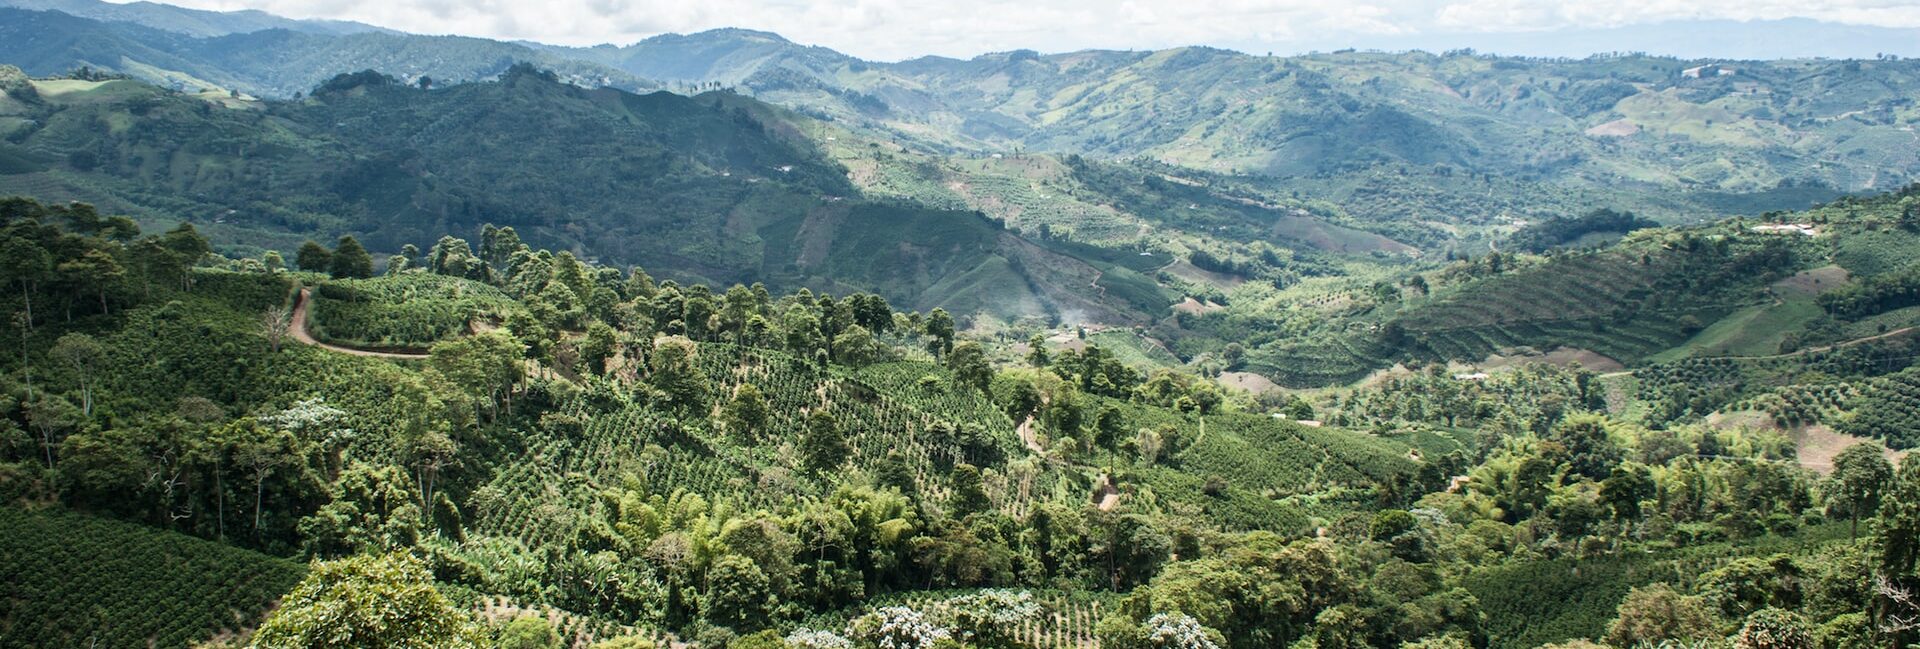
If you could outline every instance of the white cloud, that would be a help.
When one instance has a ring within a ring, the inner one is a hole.
[[[1467,31],[1515,31],[1581,27],[1615,27],[1653,22],[1690,19],[1763,20],[1806,18],[1842,23],[1894,27],[1920,27],[1920,2],[1909,0],[1694,0],[1683,2],[1656,0],[1564,0],[1553,2],[1522,0],[1461,0],[1445,3],[1436,13],[1435,27]]]
[[[1805,18],[1864,25],[1920,28],[1920,0],[1365,0],[1344,2],[1315,0],[695,0],[169,0],[185,6],[218,10],[257,9],[293,17],[355,20],[418,33],[455,34],[580,45],[629,42],[660,33],[738,27],[773,31],[799,42],[822,45],[867,58],[890,60],[928,54],[968,57],[982,52],[1024,48],[1059,51],[1087,48],[1136,49],[1201,44],[1290,49],[1289,45],[1336,46],[1343,40],[1360,43],[1371,37],[1548,30],[1572,27],[1612,27],[1679,19],[1762,19]]]

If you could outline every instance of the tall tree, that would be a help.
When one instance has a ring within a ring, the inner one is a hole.
[[[331,266],[332,253],[322,245],[309,239],[303,243],[296,252],[296,264],[299,270],[310,272],[328,272]]]
[[[303,456],[300,443],[291,432],[260,426],[252,419],[240,419],[226,426],[231,433],[226,437],[234,442],[233,460],[253,484],[255,494],[252,525],[256,538],[260,537],[265,506],[266,484],[281,470],[295,471],[302,466]]]
[[[191,290],[193,286],[193,275],[190,270],[199,264],[211,251],[211,244],[189,223],[183,223],[163,234],[159,239],[162,245],[170,254],[170,271],[178,274],[185,289]]]
[[[522,362],[523,348],[519,342],[506,332],[494,331],[435,343],[430,350],[431,362],[434,368],[451,381],[475,396],[483,397],[497,410],[504,403],[510,407],[513,388],[525,374]]]
[[[824,472],[837,468],[849,459],[852,449],[837,419],[824,408],[816,408],[808,417],[801,445],[805,465],[811,470]]]
[[[97,296],[102,313],[108,313],[108,294],[114,290],[125,275],[125,269],[113,254],[103,249],[93,248],[87,250],[78,258],[63,262],[58,265],[58,271],[63,276],[71,279]]]
[[[51,353],[72,371],[81,387],[82,395],[82,413],[91,418],[94,403],[93,390],[96,380],[108,362],[106,348],[90,335],[76,332],[63,335],[56,342]]]
[[[654,348],[648,359],[649,367],[647,382],[662,396],[669,406],[684,411],[704,410],[708,403],[707,378],[696,361],[698,346],[686,337],[661,337],[655,341]]]
[[[1916,562],[1920,562],[1920,460],[1910,456],[1901,462],[1891,487],[1883,496],[1876,528],[1880,550],[1879,566],[1880,574],[1890,579],[1908,579],[1913,576]]]
[[[951,473],[953,486],[950,504],[956,514],[963,515],[983,512],[991,507],[991,502],[985,490],[983,478],[979,468],[969,464],[961,463],[954,466]]]
[[[1026,356],[1026,361],[1031,367],[1042,368],[1048,366],[1051,360],[1047,347],[1047,337],[1041,333],[1035,333],[1028,341],[1029,350]]]
[[[341,237],[332,253],[329,266],[329,273],[336,278],[346,278],[361,279],[373,277],[373,261],[369,252],[350,234]]]
[[[268,341],[273,352],[278,353],[286,337],[290,334],[293,327],[292,314],[285,306],[276,306],[268,308],[261,316],[261,328],[262,334]]]
[[[10,236],[0,242],[0,273],[4,273],[7,279],[18,286],[23,299],[26,331],[32,331],[34,318],[33,297],[39,289],[39,285],[53,269],[53,260],[51,254],[37,242],[26,237]]]
[[[602,322],[594,321],[588,325],[586,335],[580,346],[580,353],[582,358],[596,374],[605,375],[608,371],[608,364],[616,352],[618,345],[617,334],[612,327]]]
[[[1834,458],[1833,472],[1828,479],[1829,514],[1846,517],[1850,522],[1850,537],[1856,536],[1859,520],[1869,518],[1879,511],[1883,494],[1894,477],[1894,469],[1877,443],[1858,443],[1845,449]]]
[[[745,631],[751,631],[766,625],[768,616],[778,604],[768,577],[754,561],[738,555],[726,555],[714,562],[707,575],[708,589],[705,598],[707,619],[715,624]]]
[[[954,374],[957,381],[962,385],[968,386],[984,393],[990,389],[993,372],[986,359],[984,349],[977,342],[967,341],[951,347],[951,352],[947,357],[947,365]]]
[[[732,399],[722,408],[722,428],[739,443],[751,443],[758,440],[770,417],[770,412],[766,399],[760,390],[751,383],[742,383],[736,390]]]
[[[936,355],[944,355],[953,348],[955,332],[955,322],[949,313],[941,308],[935,308],[928,316],[924,325],[924,331],[929,338],[928,345],[928,350]]]

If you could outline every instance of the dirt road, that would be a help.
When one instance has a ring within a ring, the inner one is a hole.
[[[311,289],[303,287],[298,296],[291,317],[290,335],[299,342],[340,353],[359,356],[400,359],[420,359],[429,356],[424,352],[388,352],[364,350],[321,342],[314,338],[308,330],[308,307]]]

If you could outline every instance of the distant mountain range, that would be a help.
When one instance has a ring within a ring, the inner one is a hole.
[[[190,12],[182,15],[202,21],[171,20],[176,14],[158,10],[133,14],[141,20],[113,22],[80,17],[64,12],[0,8],[0,63],[12,64],[34,75],[62,74],[81,67],[120,73],[174,89],[231,91],[259,96],[288,97],[308,91],[335,74],[372,68],[412,80],[427,77],[445,84],[494,78],[517,62],[529,62],[557,72],[576,85],[642,90],[654,88],[656,84],[615,69],[552,55],[521,44],[466,37],[413,35],[374,29],[329,29],[343,24],[278,19],[242,20],[245,16],[208,12]],[[238,29],[255,21],[273,26],[258,30]],[[219,34],[198,34],[179,25],[183,23]],[[71,0],[76,4],[121,7],[116,5]]]
[[[1296,53],[1310,50],[1329,51],[1352,48],[1391,51],[1420,50],[1437,53],[1463,48],[1505,56],[1582,58],[1599,53],[1637,53],[1693,59],[1773,60],[1799,58],[1876,58],[1882,55],[1920,56],[1920,29],[1851,25],[1796,18],[1777,20],[1682,20],[1604,28],[1582,27],[1532,31],[1436,33],[1370,37],[1362,41],[1321,40],[1288,50]],[[1273,48],[1256,43],[1222,44],[1249,52],[1262,52]]]
[[[1753,193],[1792,180],[1858,191],[1902,185],[1920,169],[1920,142],[1912,130],[1920,88],[1920,61],[1733,61],[1632,55],[1548,60],[1470,54],[1342,52],[1279,58],[1201,47],[1144,52],[998,53],[962,60],[930,56],[891,64],[866,61],[825,48],[799,45],[772,33],[733,29],[649,38],[630,45],[580,48],[372,31],[371,27],[72,0],[6,0],[61,3],[62,8],[131,22],[103,22],[62,13],[0,9],[0,60],[40,76],[84,66],[118,72],[165,86],[287,98],[336,74],[363,69],[444,83],[493,78],[517,61],[532,62],[579,86],[649,90],[662,84],[690,91],[731,86],[761,99],[939,153],[1051,151],[1122,159],[1143,156],[1216,173],[1297,177],[1347,173],[1388,163],[1541,179]],[[1832,26],[1784,20],[1777,29],[1820,31]],[[275,26],[262,32],[236,33],[255,24]]]
[[[199,10],[145,1],[122,3],[105,2],[100,0],[0,0],[0,6],[39,11],[56,11],[79,17],[108,22],[125,22],[197,37],[210,37],[277,29],[306,33],[336,35],[367,33],[401,33],[393,30],[350,21],[291,19],[256,10],[222,12]]]

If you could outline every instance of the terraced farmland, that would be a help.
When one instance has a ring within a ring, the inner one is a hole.
[[[1668,255],[1636,255],[1623,251],[1565,256],[1543,265],[1471,283],[1402,314],[1398,321],[1411,341],[1435,358],[1477,360],[1502,349],[1525,345],[1546,350],[1563,346],[1590,350],[1629,364],[1684,342],[1701,327],[1737,307],[1754,302],[1758,298],[1712,290],[1677,296],[1661,281],[1679,270],[1677,260]]]
[[[941,368],[927,364],[902,363],[876,366],[857,372],[820,373],[811,365],[781,353],[721,344],[702,345],[697,360],[705,375],[726,395],[743,383],[752,383],[765,394],[772,418],[752,444],[720,443],[706,422],[688,423],[645,404],[631,404],[610,415],[590,416],[595,408],[584,399],[568,407],[576,415],[530,439],[525,460],[505,467],[481,493],[480,529],[535,544],[572,534],[583,521],[573,513],[593,508],[597,490],[620,484],[623,475],[639,476],[650,491],[663,494],[684,490],[745,505],[769,506],[795,493],[825,493],[840,483],[860,480],[848,473],[815,474],[796,466],[796,450],[808,413],[822,407],[835,416],[853,448],[851,465],[871,467],[898,450],[922,492],[937,499],[948,489],[947,469],[961,461],[990,467],[1022,451],[1010,420],[982,398],[954,386]],[[933,431],[935,422],[980,422],[989,446],[968,448]],[[1023,511],[1029,504],[989,479],[989,490],[1008,511]],[[925,376],[934,376],[938,386],[924,388],[917,383]]]
[[[185,648],[222,632],[235,632],[257,623],[270,604],[299,580],[305,568],[297,563],[189,536],[76,513],[28,511],[0,506],[0,580],[8,594],[0,597],[0,648],[117,647]]]

